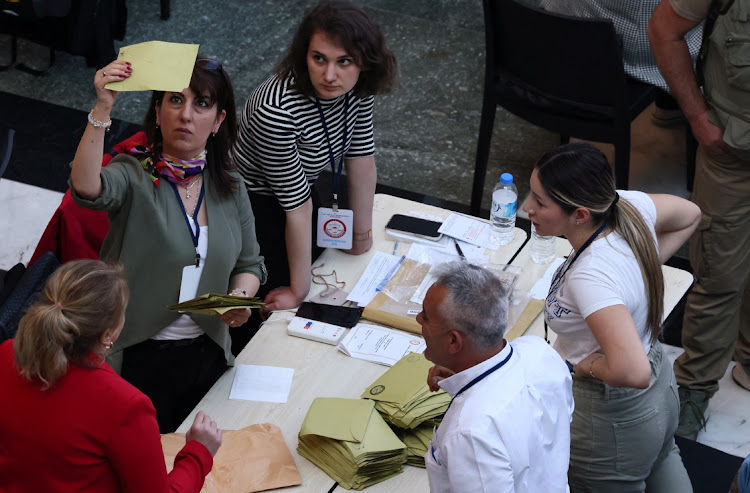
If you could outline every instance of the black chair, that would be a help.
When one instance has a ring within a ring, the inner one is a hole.
[[[484,0],[486,55],[485,86],[470,210],[473,215],[479,215],[497,104],[533,124],[560,134],[562,143],[567,143],[570,137],[615,144],[615,175],[618,188],[628,188],[630,141],[630,124],[653,100],[656,88],[630,79],[624,73],[621,46],[611,21],[571,17],[525,6],[513,0]]]
[[[12,151],[15,131],[11,128],[9,128],[0,123],[0,178],[2,177],[9,163]]]

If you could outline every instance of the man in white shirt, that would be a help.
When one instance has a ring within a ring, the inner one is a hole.
[[[437,365],[430,371],[428,382],[432,390],[443,388],[451,395],[452,401],[425,457],[431,492],[566,492],[570,447],[570,423],[574,405],[569,370],[559,355],[541,337],[525,336],[508,343],[503,337],[507,325],[509,304],[507,289],[490,271],[464,262],[445,264],[425,297],[422,311],[417,318],[427,345],[425,356]]]

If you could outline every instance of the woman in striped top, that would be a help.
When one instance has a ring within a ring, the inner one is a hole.
[[[307,296],[311,279],[310,266],[321,250],[313,251],[316,216],[313,212],[317,202],[311,186],[323,170],[332,167],[338,170],[344,157],[351,208],[353,212],[353,247],[347,253],[360,254],[372,247],[372,209],[376,178],[372,116],[374,95],[389,92],[395,82],[396,59],[387,48],[380,30],[360,7],[345,1],[325,1],[316,6],[302,21],[287,54],[277,67],[275,74],[256,89],[245,104],[235,154],[237,165],[245,181],[257,220],[257,234],[269,273],[269,280],[259,293],[265,295],[268,311],[295,307]]]

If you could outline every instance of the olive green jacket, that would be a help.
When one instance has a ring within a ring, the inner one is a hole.
[[[108,361],[119,373],[123,349],[149,339],[180,316],[178,312],[167,310],[167,306],[178,302],[183,267],[195,263],[195,251],[183,211],[167,179],[161,179],[158,188],[136,158],[121,153],[101,170],[102,191],[99,197],[91,200],[80,197],[71,186],[71,194],[78,205],[91,209],[108,211],[110,230],[104,241],[100,254],[102,260],[123,263],[130,290],[130,299],[127,309],[124,329],[115,343]],[[204,173],[205,201],[208,217],[208,249],[197,293],[228,293],[229,280],[234,274],[251,273],[264,283],[266,279],[266,271],[256,238],[254,217],[248,197],[239,175],[233,174],[238,180],[237,191],[228,198],[221,198],[211,191],[209,173]],[[234,363],[231,352],[231,341],[227,326],[216,316],[189,314],[207,335],[224,349],[228,365]]]

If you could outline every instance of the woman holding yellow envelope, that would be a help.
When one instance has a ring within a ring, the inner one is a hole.
[[[118,93],[105,87],[108,83],[127,79],[138,67],[124,60],[114,61],[96,73],[93,83],[98,97],[73,161],[70,184],[73,197],[80,206],[108,212],[111,227],[100,252],[101,260],[122,262],[132,295],[121,337],[116,341],[108,361],[122,376],[152,399],[162,433],[174,431],[213,384],[234,361],[227,325],[239,326],[249,318],[250,309],[233,310],[220,316],[180,314],[165,307],[211,291],[253,296],[267,276],[256,238],[253,212],[230,155],[237,131],[234,96],[230,78],[217,60],[197,58],[188,87],[178,92],[154,91],[144,120],[144,142],[115,157],[108,166],[101,168],[105,132],[112,122],[109,118]]]

